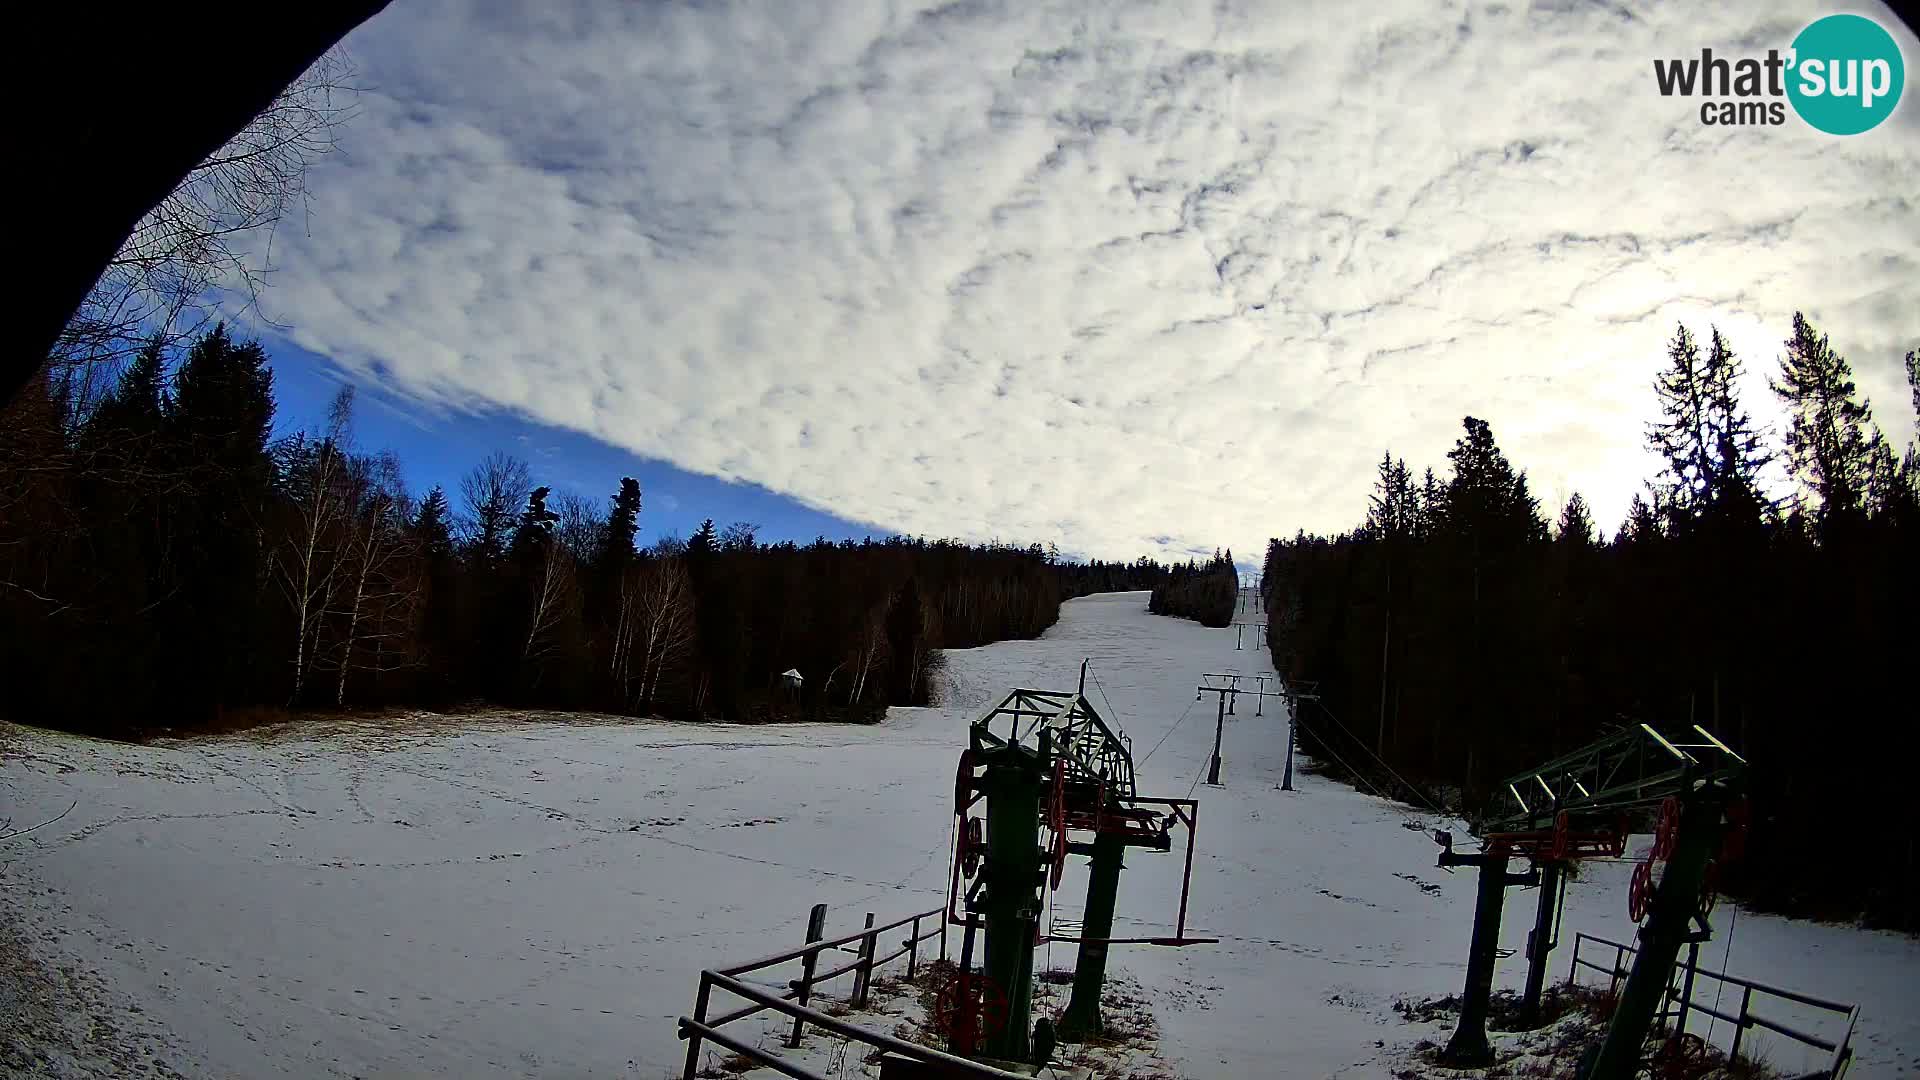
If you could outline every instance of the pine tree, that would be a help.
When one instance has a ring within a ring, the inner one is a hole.
[[[435,485],[422,499],[412,523],[412,531],[424,555],[433,561],[450,557],[453,549],[450,511],[447,499],[441,486]]]
[[[1920,438],[1920,348],[1907,351],[1904,362],[1905,369],[1910,388],[1911,398],[1917,427],[1916,434]]]
[[[1616,540],[1637,544],[1650,542],[1662,537],[1661,516],[1641,493],[1636,493],[1631,500],[1627,516],[1616,535]]]
[[[255,675],[275,668],[255,661],[263,635],[258,632],[267,580],[262,526],[274,476],[267,445],[274,409],[271,371],[258,344],[233,342],[222,324],[193,343],[175,378],[166,441],[178,450],[184,481],[193,497],[169,508],[179,567],[180,606],[169,610],[175,621],[163,631],[171,657],[164,663],[177,682],[173,698],[184,708],[195,710],[216,706],[225,699],[248,700],[258,691]]]
[[[560,517],[546,506],[551,490],[549,486],[538,486],[531,491],[515,531],[513,545],[515,550],[521,552],[545,552],[552,535],[554,524]]]
[[[103,400],[90,418],[88,427],[95,428],[103,440],[112,440],[117,443],[116,450],[124,456],[131,450],[145,450],[161,426],[171,403],[165,389],[166,358],[163,346],[155,339],[140,350],[122,373],[114,391]]]
[[[1387,452],[1378,464],[1374,492],[1369,497],[1369,514],[1366,527],[1371,533],[1385,540],[1402,541],[1411,539],[1416,534],[1419,514],[1419,495],[1413,484],[1411,473],[1403,459],[1396,461]]]
[[[1765,508],[1758,473],[1772,460],[1761,436],[1739,401],[1738,382],[1743,371],[1740,362],[1716,327],[1711,331],[1711,342],[1704,372],[1706,400],[1705,425],[1712,443],[1712,487],[1709,494],[1711,509],[1732,525],[1756,527]]]
[[[1818,519],[1822,527],[1860,513],[1867,492],[1873,449],[1871,410],[1867,402],[1857,399],[1849,363],[1832,349],[1827,335],[1818,333],[1802,314],[1796,313],[1778,379],[1769,384],[1788,411],[1790,425],[1785,438],[1788,464],[1797,481],[1819,498]]]
[[[714,520],[709,518],[704,520],[693,536],[687,542],[687,554],[692,557],[702,557],[715,553],[718,548],[718,538]]]
[[[1659,500],[1675,514],[1675,523],[1682,525],[1701,514],[1712,499],[1714,484],[1714,441],[1709,422],[1709,376],[1699,356],[1697,344],[1685,326],[1680,325],[1668,346],[1669,367],[1655,379],[1654,390],[1664,419],[1648,426],[1647,443],[1665,462]]]
[[[604,545],[599,561],[603,573],[615,573],[631,559],[638,530],[638,521],[642,506],[641,492],[637,479],[623,476],[619,491],[611,498],[611,507],[604,534]]]
[[[1594,528],[1590,512],[1584,498],[1576,491],[1569,498],[1560,515],[1555,537],[1559,542],[1585,548],[1595,544]]]

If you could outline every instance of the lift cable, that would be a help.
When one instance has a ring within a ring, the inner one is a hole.
[[[1099,678],[1097,670],[1092,669],[1089,662],[1088,670],[1100,695],[1110,714],[1114,719],[1117,730],[1123,732],[1125,727],[1125,723],[1118,710],[1109,699]]]
[[[1180,726],[1192,711],[1193,702],[1189,702],[1188,707],[1147,754],[1141,758],[1136,768],[1143,766]]]
[[[1334,716],[1317,696],[1314,702],[1340,729],[1348,734],[1361,749],[1365,753],[1375,761],[1390,775],[1418,797],[1421,802],[1438,814],[1444,817],[1449,816],[1446,811],[1439,807],[1420,789],[1410,783],[1376,754],[1357,736]]]
[[[1316,740],[1327,754],[1333,758],[1335,762],[1345,769],[1361,784],[1378,797],[1391,803],[1400,803],[1372,783],[1365,774],[1349,766],[1328,743],[1325,739],[1316,735]],[[1403,809],[1396,807],[1397,811],[1409,820],[1413,817]],[[1301,731],[1313,734],[1308,729],[1301,727]]]

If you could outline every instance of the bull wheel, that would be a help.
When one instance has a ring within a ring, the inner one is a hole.
[[[977,874],[982,853],[985,849],[981,818],[969,818],[959,837],[959,853],[961,869],[964,877],[970,880]]]
[[[955,788],[955,812],[958,817],[964,817],[971,803],[974,785],[972,752],[970,748],[962,751],[958,765]]]
[[[1643,862],[1636,865],[1630,881],[1628,900],[1630,918],[1637,924],[1645,918],[1653,889],[1651,863]]]
[[[1665,860],[1670,858],[1676,841],[1680,812],[1678,798],[1669,796],[1662,802],[1652,850],[1652,858],[1656,860]]]
[[[944,986],[936,997],[933,1012],[934,1028],[948,1035],[954,1048],[963,1055],[974,1053],[983,1041],[1005,1029],[1009,1011],[1009,1003],[1005,993],[993,980],[980,973],[963,973],[956,976]]]

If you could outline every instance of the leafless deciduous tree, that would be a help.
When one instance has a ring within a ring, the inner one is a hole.
[[[558,518],[554,526],[554,536],[570,556],[577,567],[591,564],[603,542],[607,526],[607,518],[599,503],[572,492],[562,492],[555,500],[555,512]]]
[[[664,673],[683,663],[692,650],[696,633],[692,582],[681,558],[651,558],[628,567],[623,575],[612,650],[612,676],[627,695],[630,703],[645,707],[656,700]]]
[[[345,623],[335,655],[337,674],[334,698],[336,706],[345,706],[349,674],[357,669],[378,675],[414,661],[405,650],[389,647],[390,643],[411,640],[425,586],[415,563],[416,545],[404,526],[413,513],[413,504],[404,487],[398,458],[390,451],[370,459],[354,460],[355,507],[346,519],[341,555],[342,575],[349,583],[339,591],[343,602],[337,613]]]
[[[864,619],[851,656],[852,683],[849,692],[848,705],[859,704],[864,697],[872,673],[883,665],[888,652],[886,617],[889,604],[884,600],[872,609]]]
[[[317,439],[300,432],[275,448],[283,483],[294,521],[275,553],[271,571],[294,611],[296,632],[291,700],[300,700],[317,656],[321,622],[333,602],[339,563],[334,547],[338,542],[339,527],[352,508],[354,494],[349,459],[353,389],[343,386],[330,404],[326,429]]]
[[[304,208],[308,165],[336,148],[339,133],[355,112],[354,68],[344,51],[328,51],[222,148],[189,171],[182,182],[141,219],[107,265],[54,344],[52,359],[71,365],[124,358],[157,336],[168,345],[198,333],[222,303],[238,299],[245,309],[257,310],[260,290],[271,267],[272,231],[292,211]],[[82,395],[105,386],[92,370],[80,371],[77,388]]]
[[[462,527],[471,550],[484,562],[493,562],[504,556],[517,519],[533,488],[530,471],[525,462],[497,450],[462,478],[460,488],[466,507]]]
[[[539,543],[538,562],[530,583],[530,608],[527,633],[522,652],[522,662],[531,666],[532,681],[538,682],[541,662],[559,647],[557,631],[575,612],[580,598],[575,564],[567,549],[550,534]]]

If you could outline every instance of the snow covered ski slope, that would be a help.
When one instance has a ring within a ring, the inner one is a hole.
[[[4,897],[43,956],[72,968],[105,1009],[122,1011],[126,1054],[189,1077],[662,1077],[678,1069],[673,1019],[688,1009],[699,967],[761,955],[800,940],[809,904],[831,904],[830,931],[935,906],[944,893],[953,771],[969,720],[1012,684],[1071,689],[1081,657],[1093,658],[1089,696],[1132,737],[1143,794],[1185,796],[1200,776],[1213,740],[1213,697],[1193,700],[1202,671],[1269,671],[1263,652],[1234,650],[1234,633],[1146,615],[1144,593],[1074,600],[1044,639],[951,653],[947,706],[893,711],[881,727],[705,727],[540,715],[374,726],[317,723],[243,737],[131,747],[16,731],[0,785],[15,821],[39,821],[77,803],[66,819],[2,849]],[[1242,704],[1225,728],[1224,787],[1204,786],[1189,932],[1222,937],[1219,946],[1117,951],[1113,967],[1154,994],[1166,1058],[1188,1077],[1388,1075],[1421,1035],[1391,1012],[1392,1001],[1458,992],[1467,948],[1473,882],[1435,868],[1430,818],[1310,775],[1279,792],[1285,711]],[[1920,1070],[1920,944],[1906,938],[1742,914],[1733,932],[1731,971],[1864,1005],[1856,1077],[1893,1076]],[[1166,933],[1175,917],[1180,858],[1134,852],[1122,881],[1119,932]],[[1623,865],[1593,864],[1570,890],[1565,941],[1578,929],[1628,941]],[[1504,945],[1522,945],[1533,894],[1510,898]],[[1060,891],[1062,920],[1085,886],[1077,865]],[[1502,962],[1501,985],[1518,985],[1519,957]],[[1721,967],[1723,936],[1704,957]]]

